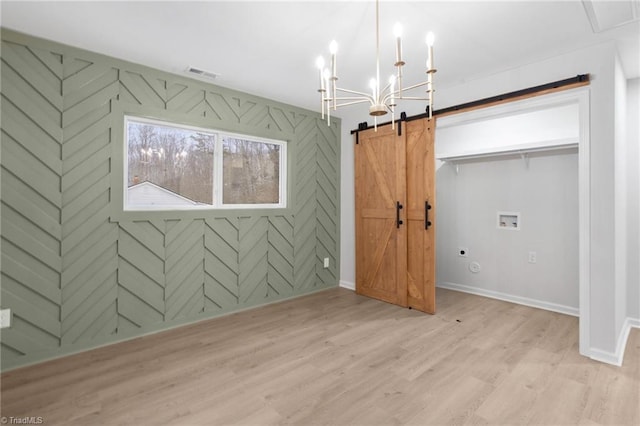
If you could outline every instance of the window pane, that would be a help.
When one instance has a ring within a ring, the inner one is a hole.
[[[209,205],[213,204],[213,160],[215,141],[215,135],[182,128],[165,126],[150,123],[129,121],[127,126],[128,144],[128,206],[172,206]]]
[[[223,204],[278,204],[280,200],[280,154],[281,146],[277,144],[253,141],[226,136],[223,139]]]

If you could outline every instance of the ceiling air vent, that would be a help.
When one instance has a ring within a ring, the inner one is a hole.
[[[639,20],[640,18],[640,0],[603,1],[597,0],[582,0],[583,6],[593,29],[594,33],[598,33]]]
[[[219,76],[216,73],[189,66],[186,70],[187,73],[203,78],[205,78],[213,80],[217,78]]]

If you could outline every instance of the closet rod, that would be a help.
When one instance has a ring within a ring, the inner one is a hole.
[[[573,77],[528,88],[502,94],[433,111],[433,116],[440,116],[458,113],[466,110],[489,106],[501,103],[507,101],[514,101],[557,91],[560,89],[564,90],[589,84],[590,78],[590,74],[581,74]],[[351,135],[362,130],[367,130],[375,126],[368,126],[366,121],[358,124],[358,129],[351,130]],[[406,117],[406,121],[421,119],[429,116],[429,112],[427,111],[418,115]],[[391,124],[391,121],[378,124],[378,127]]]

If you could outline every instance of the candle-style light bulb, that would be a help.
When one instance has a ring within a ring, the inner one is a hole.
[[[435,39],[435,37],[434,33],[430,31],[429,33],[428,31],[426,38],[426,42],[428,46],[427,72],[428,72],[434,68],[433,47]]]
[[[394,26],[394,35],[396,38],[400,38],[402,35],[402,26],[400,23],[396,23]]]
[[[318,56],[316,60],[316,65],[319,71],[319,78],[320,84],[319,91],[322,92],[326,91],[325,81],[323,73],[325,64],[324,58],[322,56]]]
[[[396,51],[395,66],[400,67],[405,64],[402,58],[402,42],[401,38],[402,34],[402,27],[400,23],[396,23],[394,27],[394,34],[396,38]]]
[[[435,36],[433,32],[429,31],[427,34],[426,38],[426,42],[429,47],[433,47],[435,39]]]
[[[329,48],[331,55],[331,76],[334,80],[337,79],[337,72],[336,55],[338,48],[337,42],[334,40],[332,40],[329,46]]]
[[[330,43],[329,48],[331,54],[334,55],[337,53],[338,47],[336,40],[332,40]]]

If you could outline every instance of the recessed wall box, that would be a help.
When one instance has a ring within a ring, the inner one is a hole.
[[[497,229],[514,230],[520,230],[521,224],[520,212],[513,212],[497,211]]]

